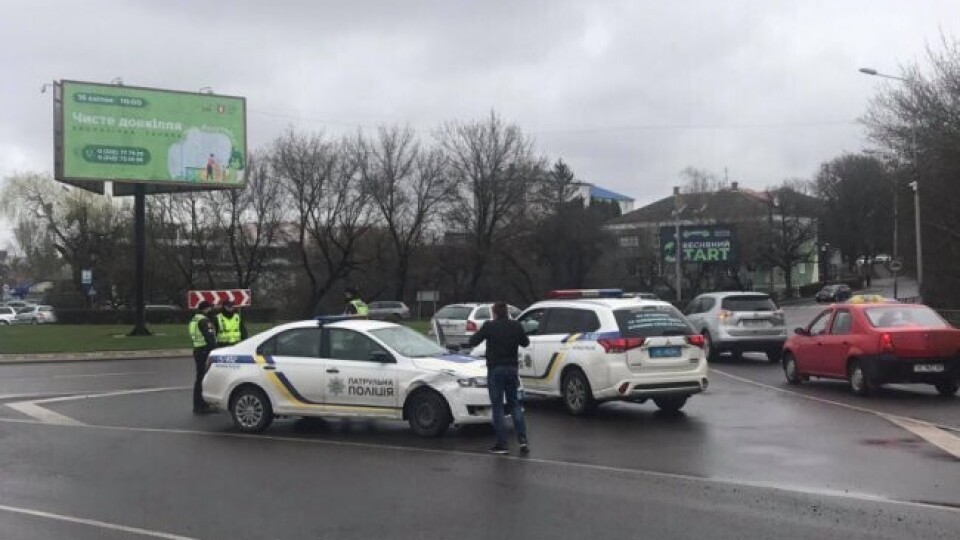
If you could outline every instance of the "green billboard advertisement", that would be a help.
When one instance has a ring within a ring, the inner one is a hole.
[[[243,185],[246,160],[246,111],[244,98],[82,82],[62,81],[57,122],[57,175],[59,179],[75,183],[91,181],[140,182],[162,185],[213,188],[239,187]]]

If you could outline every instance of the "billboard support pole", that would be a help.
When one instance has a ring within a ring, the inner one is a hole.
[[[134,326],[129,336],[147,336],[152,335],[146,327],[145,308],[145,260],[146,256],[145,227],[145,208],[146,204],[145,185],[137,183],[134,187],[135,248],[135,274],[134,279],[135,295],[134,318]]]

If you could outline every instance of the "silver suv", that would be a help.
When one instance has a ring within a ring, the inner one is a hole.
[[[729,352],[737,356],[745,352],[764,352],[771,363],[779,362],[787,335],[784,316],[768,294],[754,292],[720,292],[703,294],[697,297],[689,304],[684,312],[691,324],[705,339],[705,347],[709,361],[716,361],[722,352]]]

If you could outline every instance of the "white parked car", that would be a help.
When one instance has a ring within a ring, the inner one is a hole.
[[[16,310],[11,307],[0,307],[0,325],[8,325],[14,323],[16,318]]]
[[[35,324],[54,323],[57,321],[53,307],[46,305],[22,307],[17,312],[15,320],[16,324]]]
[[[568,412],[575,415],[587,414],[599,403],[612,400],[644,402],[651,398],[661,410],[674,411],[681,409],[691,395],[702,392],[708,385],[708,371],[702,336],[696,333],[679,311],[667,302],[625,298],[619,289],[555,291],[551,295],[554,299],[535,303],[517,317],[530,337],[530,346],[520,350],[519,357],[521,381],[527,394],[561,397]],[[485,344],[481,344],[470,353],[479,357],[485,355]]]
[[[406,420],[414,432],[422,436],[440,436],[451,425],[491,422],[491,410],[487,388],[485,362],[468,356],[453,355],[423,335],[407,327],[386,322],[345,317],[322,317],[317,320],[288,323],[256,335],[234,346],[216,349],[210,356],[210,368],[203,381],[203,398],[212,407],[229,411],[237,428],[244,432],[259,432],[267,428],[276,416],[372,418]]]
[[[463,303],[447,305],[437,311],[431,321],[428,335],[436,338],[435,326],[439,325],[443,337],[442,342],[445,346],[457,348],[465,347],[473,334],[487,321],[492,319],[492,302],[486,303]],[[508,306],[509,317],[515,318],[520,314],[520,310],[513,306]]]

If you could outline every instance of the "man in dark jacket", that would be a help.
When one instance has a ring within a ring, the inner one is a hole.
[[[487,384],[492,407],[492,414],[497,440],[490,452],[498,454],[508,454],[505,430],[504,407],[504,399],[511,413],[521,452],[526,455],[529,451],[523,408],[518,396],[520,386],[518,372],[519,347],[529,346],[529,339],[519,322],[509,319],[507,305],[503,302],[498,302],[493,305],[493,320],[487,322],[469,339],[469,347],[475,347],[486,340],[486,362],[488,370]]]

